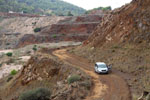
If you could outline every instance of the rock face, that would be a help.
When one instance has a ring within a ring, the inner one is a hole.
[[[104,45],[106,43],[125,43],[123,42],[138,43],[147,42],[147,44],[150,40],[150,12],[150,5],[149,7],[150,1],[148,0],[133,0],[131,4],[126,5],[120,8],[110,12],[110,13],[104,16],[102,20],[102,23],[99,24],[97,28],[85,43],[85,44],[89,44],[96,47]]]

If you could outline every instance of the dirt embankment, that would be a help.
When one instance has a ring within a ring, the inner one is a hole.
[[[77,56],[67,53],[65,49],[61,50],[58,50],[52,53],[57,56],[61,59],[68,64],[69,64],[75,67],[79,68],[85,72],[92,77],[93,85],[94,83],[93,89],[90,94],[85,100],[96,100],[100,99],[107,100],[131,100],[130,90],[129,89],[125,81],[115,73],[114,72],[108,75],[99,75],[95,73],[92,66],[95,64],[89,63],[89,61],[81,57]]]

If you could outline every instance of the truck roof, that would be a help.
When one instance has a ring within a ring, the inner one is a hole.
[[[97,65],[105,64],[106,65],[104,62],[96,62]]]

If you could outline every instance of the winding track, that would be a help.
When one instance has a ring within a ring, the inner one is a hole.
[[[57,50],[53,52],[53,54],[62,60],[66,63],[79,68],[88,74],[92,77],[93,85],[94,85],[92,90],[89,96],[87,96],[85,100],[131,100],[130,90],[129,89],[124,79],[123,79],[117,75],[118,74],[113,73],[106,75],[100,75],[95,73],[93,67],[92,67],[94,64],[89,63],[89,61],[85,59],[72,54],[67,53],[66,49],[60,49],[62,50]]]

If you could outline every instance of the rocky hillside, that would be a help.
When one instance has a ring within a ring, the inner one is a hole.
[[[65,17],[58,17],[52,16],[50,17],[19,17],[9,18],[5,18],[1,17],[0,24],[0,45],[1,49],[3,48],[7,49],[12,48],[14,48],[18,42],[19,39],[26,34],[37,34],[34,31],[34,29],[40,27],[40,28],[50,25],[54,24],[60,21],[61,20],[65,19]]]
[[[82,47],[77,47],[79,48],[75,49],[75,53],[81,56],[81,55],[89,59],[93,62],[102,61],[113,65],[113,70],[118,70],[122,72],[127,74],[124,78],[126,79],[133,94],[133,96],[138,95],[144,91],[148,91],[150,92],[149,82],[150,82],[149,78],[150,76],[148,73],[150,72],[150,65],[149,60],[148,60],[150,56],[149,51],[150,53],[150,44],[149,46],[150,38],[150,1],[148,0],[133,0],[131,3],[124,6],[118,9],[116,9],[112,11],[108,14],[103,17],[102,21],[97,27],[92,34],[84,43]]]
[[[150,6],[149,7],[150,2],[147,0],[133,0],[131,4],[124,6],[119,9],[114,10],[104,17],[102,22],[93,33],[90,37],[85,43],[85,44],[89,44],[92,46],[96,46],[94,47],[105,45],[105,43],[113,43],[111,42],[120,43],[126,43],[124,42],[133,43],[138,43],[147,42],[148,44],[150,37],[150,28],[149,30],[150,22],[149,16],[150,16],[149,10]]]
[[[29,44],[38,43],[51,42],[68,41],[83,41],[87,39],[88,37],[99,23],[100,23],[103,16],[101,15],[85,15],[83,16],[65,17],[65,19],[61,20],[57,23],[50,25],[48,25],[44,27],[42,27],[40,32],[33,34],[25,34],[18,42],[16,46],[19,47],[24,46]]]
[[[51,91],[51,99],[49,100],[71,100],[72,98],[76,100],[80,100],[85,98],[89,93],[91,85],[91,78],[83,72],[80,70],[69,65],[65,64],[56,57],[51,54],[52,49],[42,49],[42,50],[38,52],[29,60],[27,64],[25,64],[22,70],[16,75],[13,78],[9,79],[9,77],[2,80],[0,80],[1,85],[0,87],[0,91],[4,91],[2,92],[0,92],[0,99],[3,100],[21,100],[19,99],[18,99],[23,92],[26,91],[41,87],[44,88],[45,88]],[[71,77],[77,77],[75,80],[73,79],[70,80]]]
[[[18,15],[14,16],[15,14],[6,16],[8,15],[3,15],[8,17],[0,17],[0,45],[1,43],[0,47],[3,48],[8,49],[17,47],[21,47],[26,45],[40,43],[50,42],[69,41],[83,41],[87,39],[88,37],[99,23],[100,23],[103,16],[104,15],[92,15],[72,16],[49,16],[51,17],[37,16],[34,15],[30,16],[29,14],[23,15]]]

